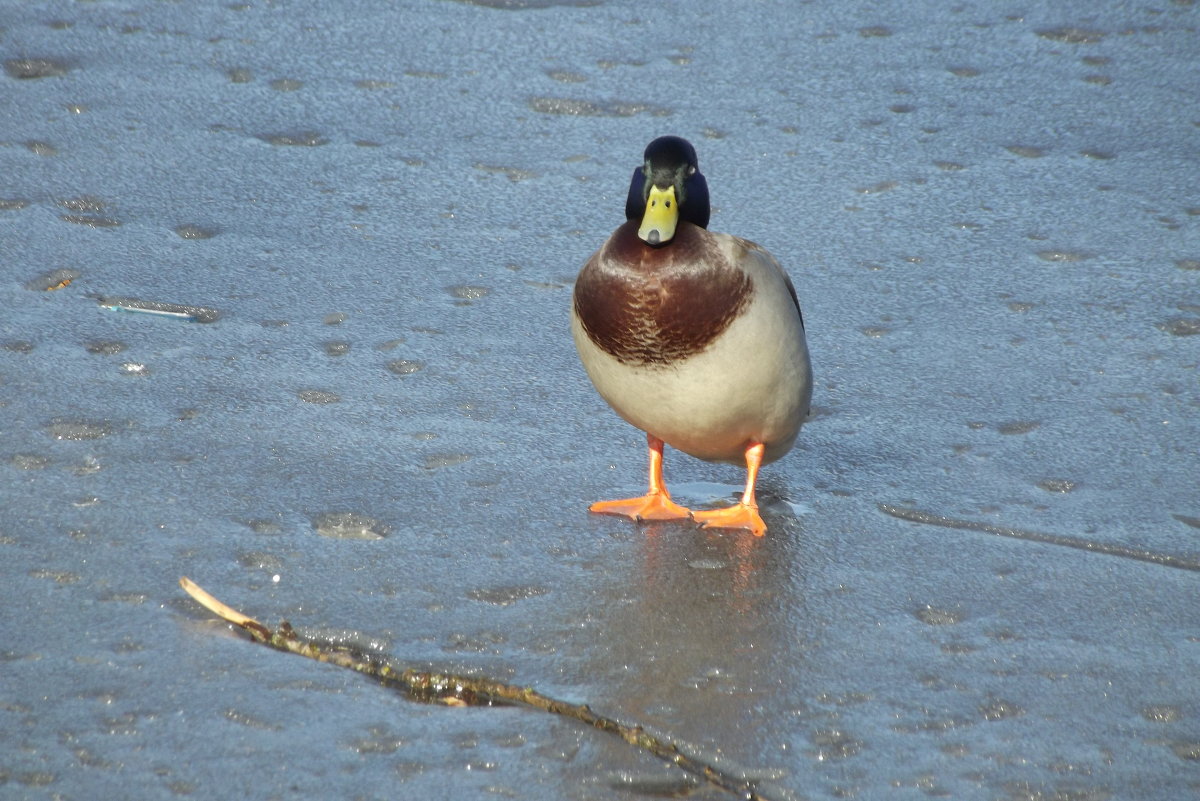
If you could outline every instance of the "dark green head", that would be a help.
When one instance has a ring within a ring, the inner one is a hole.
[[[644,164],[634,171],[627,199],[626,210],[627,219],[640,221],[639,237],[649,244],[657,246],[670,242],[679,220],[684,220],[703,228],[707,227],[710,214],[709,196],[705,177],[699,172],[695,149],[687,140],[674,136],[664,136],[654,140],[647,147],[644,154]]]

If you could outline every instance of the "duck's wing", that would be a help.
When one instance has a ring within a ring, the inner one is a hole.
[[[746,251],[760,254],[779,274],[782,278],[800,318],[801,329],[804,330],[803,314],[794,285],[789,275],[770,252],[755,242],[734,236],[733,239]]]

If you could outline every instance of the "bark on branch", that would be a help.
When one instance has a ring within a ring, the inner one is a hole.
[[[619,738],[634,747],[645,751],[745,801],[771,801],[754,780],[739,777],[687,753],[667,738],[649,732],[639,725],[631,725],[596,713],[586,704],[573,704],[547,696],[533,689],[489,679],[399,667],[382,657],[343,645],[317,641],[301,636],[286,620],[273,630],[223,603],[186,577],[181,577],[180,586],[195,600],[219,617],[243,630],[254,641],[272,648],[359,672],[403,693],[412,700],[425,703],[438,702],[453,706],[488,705],[518,705],[573,719]]]

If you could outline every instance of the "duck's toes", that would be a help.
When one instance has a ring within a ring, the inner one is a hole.
[[[693,512],[693,519],[700,524],[702,528],[731,529],[747,530],[757,537],[765,535],[766,526],[756,508],[740,502],[732,506],[714,510]]]
[[[595,513],[625,516],[635,520],[679,520],[690,519],[692,515],[691,510],[674,503],[666,493],[651,493],[635,498],[598,502],[591,505],[588,510]]]

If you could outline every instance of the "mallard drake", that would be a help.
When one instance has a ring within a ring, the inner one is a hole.
[[[571,328],[582,363],[598,392],[625,421],[646,432],[650,465],[649,492],[642,497],[594,503],[590,511],[645,520],[693,519],[706,528],[745,529],[760,537],[766,530],[754,495],[759,468],[789,452],[811,407],[812,374],[801,309],[792,283],[777,261],[763,248],[743,238],[707,231],[710,212],[708,190],[692,145],[681,137],[665,136],[652,141],[644,152],[644,163],[633,172],[626,204],[626,220],[585,264],[574,287]],[[703,460],[745,464],[748,478],[740,502],[728,508],[694,512],[673,502],[663,480],[663,443]]]

